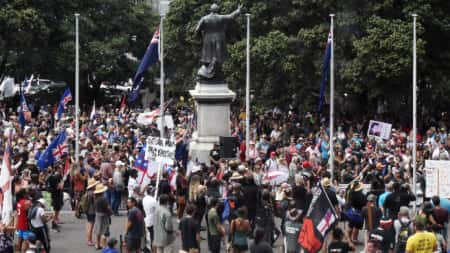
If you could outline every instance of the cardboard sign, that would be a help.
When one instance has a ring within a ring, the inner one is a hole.
[[[438,160],[426,160],[424,169],[426,182],[425,197],[430,198],[437,195],[443,198],[450,198],[450,161]]]
[[[390,139],[391,134],[392,124],[387,123],[378,121],[371,120],[369,123],[367,135],[370,137],[380,138],[386,140]]]

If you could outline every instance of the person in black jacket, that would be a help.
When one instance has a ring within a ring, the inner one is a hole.
[[[255,184],[254,179],[252,175],[250,175],[246,177],[246,184],[244,187],[245,205],[247,208],[248,215],[252,229],[252,232],[255,226],[255,220],[256,212],[258,205],[259,201],[261,197],[260,191],[257,185]]]

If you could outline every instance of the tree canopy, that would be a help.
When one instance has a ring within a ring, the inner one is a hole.
[[[391,110],[400,110],[409,107],[412,94],[412,13],[417,13],[417,47],[419,99],[423,106],[435,109],[440,106],[429,101],[427,97],[439,98],[442,104],[450,105],[450,97],[444,94],[449,91],[449,73],[445,70],[449,60],[450,47],[446,46],[446,40],[449,36],[450,20],[446,14],[450,9],[450,3],[443,0],[400,1],[396,0],[367,1],[349,0],[332,1],[326,0],[309,1],[305,0],[282,1],[278,0],[262,0],[256,1],[244,0],[240,1],[251,14],[251,82],[252,92],[255,98],[253,102],[256,106],[272,106],[287,107],[291,105],[302,110],[315,110],[318,102],[323,57],[330,25],[329,13],[335,13],[335,79],[336,95],[340,104],[363,113],[375,111],[377,103],[384,102]],[[167,17],[166,36],[166,61],[172,88],[186,90],[193,87],[195,83],[195,73],[199,66],[200,38],[194,36],[194,28],[200,17],[208,13],[211,1],[201,0],[173,0]],[[230,86],[238,92],[238,99],[244,100],[245,76],[245,16],[241,17],[229,26],[229,58],[224,67],[225,75]],[[228,13],[237,7],[238,2],[229,0],[222,0],[220,4],[222,13]]]
[[[142,1],[122,0],[86,0],[74,1],[56,0],[52,1],[42,0],[0,0],[0,76],[10,75],[20,80],[32,73],[39,73],[41,77],[63,81],[73,86],[74,81],[75,57],[75,13],[79,13],[80,63],[80,79],[81,91],[86,91],[88,74],[95,76],[98,82],[104,80],[114,84],[126,80],[134,75],[137,64],[127,59],[124,53],[130,53],[141,59],[159,21],[156,15],[147,4]],[[85,93],[82,98],[89,97],[90,93]]]

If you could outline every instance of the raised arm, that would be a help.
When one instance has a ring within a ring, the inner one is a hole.
[[[242,3],[236,10],[231,13],[227,15],[223,15],[224,18],[227,19],[234,19],[241,14],[241,10],[243,6]]]

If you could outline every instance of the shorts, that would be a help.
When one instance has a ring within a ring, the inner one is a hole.
[[[149,232],[150,236],[151,244],[153,244],[154,236],[154,230],[152,225],[151,227],[147,227],[147,229]]]
[[[62,195],[58,194],[52,194],[51,197],[51,203],[54,210],[55,211],[60,211],[63,205],[63,202]]]
[[[363,227],[364,222],[353,221],[349,221],[349,227],[352,228],[359,229],[360,231]]]
[[[87,214],[86,217],[87,215],[87,219],[88,223],[94,224],[95,222],[95,214]]]
[[[28,230],[17,230],[16,233],[18,237],[19,238],[24,240],[28,240],[29,237],[32,232]]]
[[[127,241],[126,246],[128,251],[138,251],[140,249],[141,245],[141,239],[139,238],[127,238]]]

